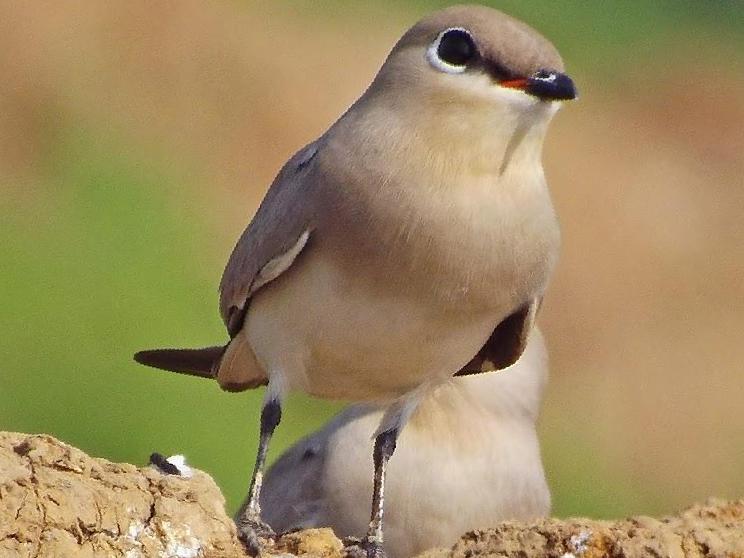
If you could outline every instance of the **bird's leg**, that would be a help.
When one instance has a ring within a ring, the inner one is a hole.
[[[387,464],[395,449],[399,428],[392,428],[379,433],[376,437],[373,452],[374,472],[373,495],[371,517],[366,538],[363,543],[363,547],[366,551],[368,558],[381,558],[385,556],[382,546],[383,540],[384,487]]]
[[[373,452],[374,474],[372,506],[371,517],[366,537],[360,541],[347,545],[345,549],[347,556],[354,558],[385,558],[383,547],[383,524],[384,488],[387,464],[395,450],[397,440],[400,433],[422,399],[434,385],[426,383],[420,386],[408,394],[392,403],[383,416],[376,432]]]
[[[259,538],[272,538],[274,533],[270,526],[262,521],[260,514],[260,493],[268,448],[269,443],[275,429],[281,419],[281,405],[277,397],[271,396],[265,400],[261,413],[259,445],[248,496],[236,517],[236,524],[240,537],[246,545],[247,549],[253,556],[257,555],[260,549]]]

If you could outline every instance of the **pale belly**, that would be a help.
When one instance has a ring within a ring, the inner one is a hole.
[[[280,383],[280,390],[299,390],[319,397],[360,401],[384,401],[398,397],[423,384],[437,384],[449,378],[476,354],[502,316],[494,308],[476,313],[447,307],[436,300],[372,296],[361,289],[351,289],[333,265],[317,257],[299,269],[280,278],[252,300],[246,321],[246,333],[256,356],[272,382]]]

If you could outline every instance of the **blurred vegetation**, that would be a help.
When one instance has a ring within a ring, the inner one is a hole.
[[[264,102],[260,109],[270,121],[247,140],[230,136],[232,129],[203,138],[171,124],[211,110],[230,122],[244,117],[220,105],[217,93],[212,106],[175,104],[173,120],[153,121],[154,135],[141,134],[120,114],[140,110],[146,127],[150,107],[135,104],[136,88],[121,93],[123,101],[95,106],[75,78],[77,59],[118,77],[98,85],[112,96],[134,70],[120,68],[122,54],[96,45],[96,36],[110,37],[119,24],[99,7],[92,23],[59,31],[72,16],[59,11],[46,13],[49,22],[34,29],[40,36],[7,33],[0,43],[6,53],[45,44],[69,49],[70,73],[57,76],[56,81],[34,81],[34,67],[11,70],[10,53],[0,60],[6,92],[20,117],[3,121],[0,164],[3,194],[0,203],[0,309],[0,429],[50,433],[97,456],[143,464],[151,451],[186,454],[191,463],[214,474],[234,510],[245,492],[255,449],[260,392],[230,396],[206,381],[146,370],[132,363],[130,354],[141,348],[172,345],[195,346],[218,343],[225,335],[217,313],[217,286],[223,263],[271,176],[288,152],[322,130],[323,113],[275,149],[271,132],[292,120],[292,103],[300,102],[291,90],[283,90],[277,104],[284,112],[270,118],[274,107]],[[724,66],[741,63],[741,56],[717,62],[722,53],[741,52],[744,5],[740,2],[547,2],[508,0],[492,4],[532,24],[557,43],[570,67],[578,69],[582,91],[601,81],[610,91],[644,66],[653,65],[685,74],[691,56]],[[623,474],[597,450],[593,439],[574,430],[570,407],[565,418],[554,411],[545,438],[546,459],[557,515],[582,514],[603,517],[629,513],[666,511],[670,501],[662,489],[639,490],[633,475]],[[446,3],[427,1],[385,3],[375,6],[336,2],[277,5],[278,20],[271,20],[272,5],[260,4],[260,12],[276,33],[293,33],[307,18],[314,32],[342,34],[359,13],[385,21],[374,36],[387,38],[364,63],[372,70],[398,34],[420,15]],[[337,407],[298,396],[291,398],[272,448],[272,456],[322,423]],[[190,26],[206,25],[217,35],[232,15],[259,9],[255,3],[225,3],[214,6],[213,20],[183,23],[183,40],[188,52]],[[236,70],[256,69],[226,95],[247,103],[275,68],[261,60],[253,66],[236,63]],[[266,166],[245,189],[239,179],[253,171],[243,168],[230,175],[232,164],[248,166],[258,145],[269,144]],[[285,48],[289,59],[301,59],[303,44],[259,39],[258,57],[275,55],[272,49]],[[168,21],[199,13],[156,4],[152,18]],[[6,27],[35,24],[18,8],[0,8]],[[128,25],[145,33],[158,34],[159,26],[146,24],[148,9],[144,4]],[[342,44],[371,41],[358,20]],[[312,55],[334,64],[335,52],[314,46]],[[75,33],[91,35],[88,51],[75,42]],[[222,75],[198,86],[206,90],[222,87]],[[51,88],[50,101],[35,102],[32,97]],[[40,50],[39,75],[50,52]],[[190,86],[202,75],[196,72],[182,81]],[[335,91],[326,84],[320,94],[333,97]],[[220,142],[235,144],[230,150],[220,151]],[[236,60],[253,53],[230,52]],[[159,106],[170,108],[166,92]],[[222,158],[209,160],[213,148]],[[175,138],[167,139],[170,121]],[[307,112],[319,112],[308,101]],[[162,76],[152,72],[153,85]]]

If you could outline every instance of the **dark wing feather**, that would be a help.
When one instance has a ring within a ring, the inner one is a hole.
[[[535,299],[507,317],[496,327],[490,337],[476,355],[461,369],[454,376],[462,376],[500,370],[509,367],[517,361],[525,349],[540,304],[539,300]]]

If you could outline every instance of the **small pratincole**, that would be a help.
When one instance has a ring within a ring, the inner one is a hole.
[[[399,39],[369,88],[320,138],[303,148],[284,165],[232,253],[220,284],[220,310],[230,338],[225,346],[138,352],[138,362],[164,369],[216,378],[223,389],[237,391],[268,384],[261,416],[259,447],[248,502],[238,528],[255,551],[256,535],[271,533],[260,517],[259,499],[267,446],[280,417],[283,396],[295,389],[323,398],[376,402],[385,409],[375,434],[372,514],[364,547],[370,556],[381,555],[384,476],[399,434],[419,403],[453,376],[484,373],[512,365],[524,350],[559,251],[559,230],[541,164],[542,145],[549,122],[563,100],[575,98],[576,91],[554,46],[531,28],[497,10],[469,5],[437,11],[413,26]]]

